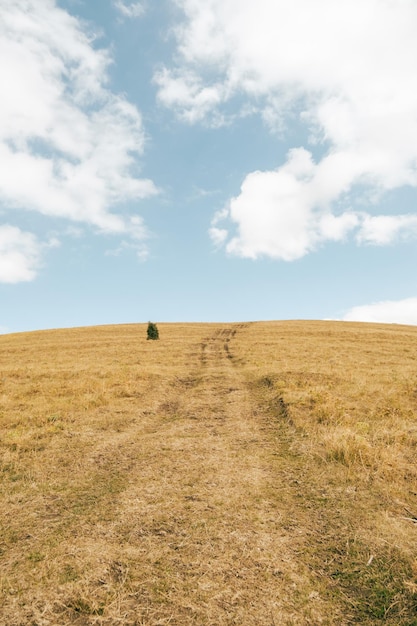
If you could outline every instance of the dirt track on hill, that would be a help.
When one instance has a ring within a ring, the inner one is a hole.
[[[59,330],[2,337],[0,356],[0,626],[281,626],[375,624],[410,626],[414,624],[417,592],[417,563],[415,559],[415,447],[415,351],[417,332],[321,322],[274,322],[249,324],[161,324],[160,342],[146,341],[145,325]]]
[[[190,353],[188,375],[170,381],[154,411],[157,421],[151,421],[147,432],[136,433],[134,428],[123,436],[123,449],[129,448],[128,457],[123,459],[128,475],[128,487],[121,493],[110,524],[84,530],[81,547],[78,539],[75,545],[85,554],[102,546],[106,561],[113,555],[109,571],[103,574],[104,587],[113,567],[124,582],[118,601],[118,619],[127,624],[226,625],[273,625],[334,623],[335,609],[326,608],[302,559],[303,531],[294,521],[294,502],[290,483],[294,477],[288,460],[280,459],[279,445],[286,447],[285,437],[277,447],[276,425],[270,426],[252,397],[233,347],[235,335],[246,327],[236,326],[218,329]],[[81,617],[69,611],[69,623],[115,624],[111,619]],[[114,450],[108,449],[104,455],[110,463]]]

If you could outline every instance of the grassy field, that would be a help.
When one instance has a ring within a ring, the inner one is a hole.
[[[235,324],[159,324],[160,341],[146,341],[146,325],[124,325],[4,335],[0,339],[0,626],[130,625],[221,626],[368,624],[417,626],[417,327],[303,321]]]

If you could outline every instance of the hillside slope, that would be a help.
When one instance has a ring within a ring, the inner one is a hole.
[[[28,333],[0,336],[0,626],[106,625],[222,625],[417,624],[417,464],[417,327],[324,322],[262,322],[246,324],[159,324],[160,341],[146,341],[146,325],[126,325]]]

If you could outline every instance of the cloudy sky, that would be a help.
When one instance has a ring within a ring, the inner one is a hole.
[[[147,321],[227,321],[277,319],[343,319],[417,324],[417,70],[417,3],[412,0],[142,0],[1,0],[0,11],[0,330],[6,332],[44,328]]]

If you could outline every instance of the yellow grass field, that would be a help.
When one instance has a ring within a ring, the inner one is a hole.
[[[0,336],[0,626],[128,625],[217,626],[387,624],[417,626],[417,327],[330,322],[299,321],[234,324],[158,324],[160,341],[146,341],[146,325],[124,325],[24,333]]]

